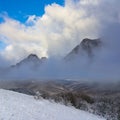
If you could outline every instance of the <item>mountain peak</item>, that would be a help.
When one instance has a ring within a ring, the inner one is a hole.
[[[37,68],[39,66],[44,62],[46,62],[44,61],[48,58],[44,57],[40,58],[35,54],[29,54],[31,55],[27,55],[29,56],[25,58],[21,61],[15,65],[11,66],[13,67],[17,67],[17,66],[21,67],[22,66],[35,67]]]
[[[86,38],[82,40],[79,45],[78,45],[74,48],[73,49],[73,50],[64,58],[68,60],[71,59],[76,56],[80,57],[81,55],[85,54],[89,56],[89,57],[93,57],[94,53],[94,49],[97,48],[99,48],[100,47],[102,42],[101,41],[100,39],[92,39]]]
[[[84,38],[80,44],[82,46],[91,47],[96,47],[100,45],[101,43],[100,39],[91,39],[85,38],[85,40]],[[93,46],[91,46],[91,45],[92,45]]]
[[[31,54],[26,58],[29,59],[39,59],[39,57],[35,54]]]
[[[43,61],[47,60],[47,57],[41,57],[42,62]]]
[[[100,39],[90,39],[87,38],[83,39],[81,43],[80,44],[80,45],[84,51],[86,51],[88,55],[92,55],[93,53],[94,48],[96,48],[100,47],[101,43]]]

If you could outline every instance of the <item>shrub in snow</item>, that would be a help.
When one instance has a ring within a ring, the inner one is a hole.
[[[34,97],[36,100],[41,99],[42,99],[42,94],[38,91],[37,91],[34,96]]]

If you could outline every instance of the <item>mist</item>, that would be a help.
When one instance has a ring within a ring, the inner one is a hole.
[[[1,79],[65,79],[78,80],[82,81],[83,80],[104,82],[107,81],[107,82],[120,81],[120,75],[119,73],[120,69],[120,53],[119,55],[120,45],[120,0],[100,0],[102,1],[96,0],[80,0],[76,1],[72,0],[66,0],[64,6],[57,5],[56,3],[49,5],[45,7],[45,14],[42,16],[30,15],[27,20],[25,24],[21,23],[17,20],[11,18],[7,15],[2,15],[4,22],[0,23],[0,39],[8,45],[0,53],[0,59],[1,73],[0,75]],[[87,56],[79,56],[70,61],[65,62],[64,58],[73,48],[81,42],[85,38],[89,38],[91,39],[100,38],[102,43],[102,47],[98,50],[94,50],[94,56],[92,59]],[[17,69],[11,70],[10,65],[14,65],[23,59],[31,53],[33,53],[41,57],[45,56],[48,58],[46,62],[39,66],[35,68],[27,66],[23,66]],[[19,34],[12,34],[16,32]]]

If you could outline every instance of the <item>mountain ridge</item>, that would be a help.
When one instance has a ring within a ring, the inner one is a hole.
[[[84,59],[84,56],[86,56],[86,58],[85,59],[88,60],[94,57],[94,55],[96,51],[96,49],[97,49],[101,48],[102,44],[101,40],[100,38],[96,39],[92,39],[86,38],[84,39],[76,46],[63,58],[63,62],[64,60],[67,61],[74,60],[76,58]],[[35,69],[35,67],[37,68],[41,66],[41,64],[45,63],[48,59],[45,57],[43,57],[39,58],[36,54],[32,54],[32,53],[30,54],[25,58],[16,64],[11,66],[11,68],[15,68],[23,66],[25,66],[29,67],[29,66],[33,68],[34,67]]]
[[[29,67],[29,65],[32,66],[38,66],[45,62],[47,59],[46,57],[42,57],[40,58],[35,54],[29,54],[28,56],[16,64],[11,66],[12,68],[17,67],[24,66],[22,65],[27,64]]]

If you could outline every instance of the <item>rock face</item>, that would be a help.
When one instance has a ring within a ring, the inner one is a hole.
[[[65,58],[66,60],[70,60],[76,58],[74,57],[88,56],[90,58],[94,56],[94,52],[96,48],[97,49],[100,48],[102,43],[100,39],[90,39],[86,38],[84,39],[83,39],[81,43],[78,45],[68,54],[67,55]]]
[[[94,48],[96,48],[100,47],[101,42],[100,39],[92,39],[94,40],[88,39],[87,38],[83,40],[80,45],[81,45],[82,49],[85,50],[88,55],[91,56],[93,52]]]
[[[21,61],[15,65],[11,66],[15,68],[16,67],[20,67],[24,66],[31,67],[36,67],[40,66],[43,62],[45,62],[47,58],[45,57],[40,58],[36,55],[34,54],[30,54],[29,56]]]

